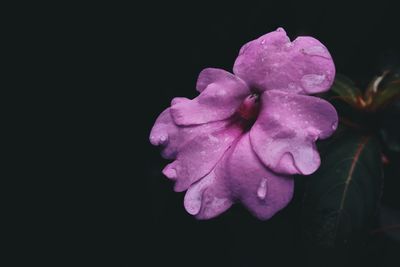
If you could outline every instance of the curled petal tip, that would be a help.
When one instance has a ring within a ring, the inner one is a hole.
[[[277,32],[281,32],[286,33],[286,32],[282,27],[278,27],[276,30]]]
[[[174,179],[177,178],[177,173],[175,169],[174,169],[169,165],[167,165],[162,172],[163,172],[163,173],[166,177],[170,179]]]
[[[171,102],[171,106],[181,103],[188,101],[189,101],[189,99],[184,97],[176,97],[172,99]]]
[[[166,135],[159,135],[161,136],[152,135],[151,137],[150,135],[150,140],[151,144],[157,146],[161,145],[165,145],[168,141],[168,136]]]

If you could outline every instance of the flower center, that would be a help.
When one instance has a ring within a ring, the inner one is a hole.
[[[237,112],[241,119],[242,123],[245,128],[251,128],[251,127],[254,123],[258,115],[260,107],[259,96],[259,94],[255,93],[245,98],[245,99],[242,103],[237,111]]]

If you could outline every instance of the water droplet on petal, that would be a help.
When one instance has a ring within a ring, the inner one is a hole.
[[[334,122],[332,125],[332,130],[336,130],[337,128],[338,122]]]
[[[154,145],[164,145],[166,144],[168,140],[168,136],[167,135],[163,135],[157,136],[158,135],[154,135],[150,136],[150,142]]]
[[[305,130],[308,132],[309,136],[312,141],[316,141],[319,137],[321,132],[317,129],[313,127],[309,127]]]
[[[281,27],[279,27],[279,29],[278,27],[276,31],[279,32],[285,32],[285,30]]]
[[[208,136],[209,140],[213,143],[218,143],[219,141],[220,140],[211,134],[209,135]]]
[[[288,86],[289,90],[295,90],[296,88],[296,84],[292,83],[289,83]]]
[[[265,198],[267,194],[267,179],[265,178],[264,177],[261,181],[259,186],[257,190],[257,194],[258,198],[262,200],[265,199]]]
[[[320,86],[325,80],[326,75],[311,74],[307,74],[302,77],[301,81],[303,88],[307,90],[308,92],[313,93],[314,91],[317,92],[320,90]]]
[[[164,135],[160,136],[160,137],[159,141],[160,139],[160,144],[165,144],[168,138],[167,136]]]
[[[260,43],[260,44],[264,45],[265,43],[265,39],[262,39]]]

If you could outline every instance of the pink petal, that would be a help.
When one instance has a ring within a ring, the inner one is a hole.
[[[167,159],[172,159],[176,157],[177,152],[181,146],[189,140],[193,139],[198,135],[194,134],[190,134],[188,131],[184,132],[184,128],[177,126],[172,119],[170,112],[170,108],[166,108],[158,117],[151,131],[150,136],[150,141],[153,145],[162,147],[162,156]],[[186,100],[182,98],[174,98],[171,102],[179,102]]]
[[[335,69],[333,61],[326,47],[317,40],[311,37],[299,37],[291,43],[283,29],[279,28],[277,31],[266,34],[257,39],[250,42],[243,46],[234,65],[234,73],[245,81],[251,87],[256,88],[260,91],[275,89],[294,93],[311,94],[326,91],[330,88],[333,82],[335,74]]]
[[[225,166],[227,181],[232,195],[242,202],[257,218],[265,220],[270,218],[277,212],[286,206],[292,199],[294,183],[292,178],[284,175],[278,175],[269,170],[263,165],[255,154],[251,146],[249,135],[247,132],[240,140],[235,147],[233,151],[226,161]]]
[[[218,166],[206,176],[191,186],[186,193],[184,200],[184,204],[185,208],[190,215],[195,215],[197,219],[209,219],[217,216],[225,211],[230,208],[233,203],[231,195],[224,182],[224,176],[222,172],[217,172]]]
[[[202,92],[206,87],[212,83],[217,83],[222,81],[222,82],[227,79],[234,79],[234,75],[222,69],[212,68],[207,68],[203,70],[202,70],[199,75],[197,81],[196,88],[198,92]]]
[[[183,129],[182,136],[176,141],[181,143],[176,145],[178,148],[176,160],[165,167],[163,173],[170,179],[176,180],[175,191],[184,191],[192,184],[209,173],[215,166],[232,143],[242,132],[242,128],[227,121],[219,121],[195,127],[186,127]]]
[[[193,215],[198,219],[209,219],[217,216],[229,209],[235,201],[241,201],[257,218],[265,220],[270,218],[289,203],[292,197],[294,184],[292,178],[284,175],[280,176],[267,169],[260,161],[255,154],[251,147],[248,132],[233,145],[229,151],[225,152],[223,159],[219,161],[210,173],[200,180],[190,186],[185,196],[184,205],[187,212]]]
[[[180,126],[176,125],[171,116],[170,108],[166,108],[158,117],[150,133],[150,141],[153,145],[162,147],[161,153],[163,157],[167,159],[175,159],[178,151],[188,142],[202,135],[214,132],[228,125],[229,121],[221,122],[216,122],[198,125],[184,126]],[[187,101],[191,101],[189,99],[181,97],[176,97],[171,101],[171,105],[173,105]]]
[[[250,95],[250,91],[246,84],[239,78],[229,73],[222,70],[210,69],[206,69],[200,75],[197,87],[201,94],[193,100],[180,102],[175,104],[171,107],[171,114],[174,120],[177,125],[192,125],[227,119],[234,114],[246,96]]]
[[[320,158],[314,142],[318,139],[324,139],[330,136],[336,129],[338,121],[338,117],[335,109],[330,103],[322,99],[316,97],[286,93],[281,91],[271,90],[263,93],[261,97],[261,110],[257,120],[250,131],[251,144],[254,150],[263,163],[272,170],[279,173],[296,174],[300,174],[307,175],[312,173],[320,166]]]

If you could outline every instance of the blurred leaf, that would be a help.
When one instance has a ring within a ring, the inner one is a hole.
[[[372,234],[383,234],[390,238],[394,241],[400,243],[400,210],[385,206],[381,206],[380,211],[379,222],[380,220],[380,228],[374,230]]]
[[[339,74],[336,74],[335,80],[331,89],[334,92],[339,96],[339,98],[348,103],[352,105],[356,105],[359,101],[359,99],[363,99],[361,97],[361,92],[355,85],[353,81],[343,75]]]
[[[390,108],[386,109],[382,114],[380,122],[380,129],[379,133],[385,147],[391,151],[400,152],[400,101],[396,101],[399,103],[394,103],[394,105],[391,105]]]
[[[381,129],[380,134],[382,138],[383,141],[390,151],[400,152],[400,132],[398,128],[391,129],[385,128],[386,129]]]
[[[366,101],[366,103],[367,105],[371,104],[374,97],[377,93],[378,92],[378,88],[383,80],[388,75],[389,71],[384,71],[382,75],[374,77],[367,87],[364,98]]]
[[[383,107],[395,100],[400,98],[400,79],[391,82],[382,90],[378,92],[376,96],[374,98],[372,104],[372,109],[375,110],[379,108]]]
[[[322,163],[320,169],[307,180],[303,205],[303,243],[310,260],[307,266],[349,266],[356,263],[363,252],[366,238],[374,220],[382,188],[382,168],[380,146],[374,137],[345,132],[330,139],[320,145]]]
[[[400,68],[396,68],[388,71],[388,73],[380,83],[378,89],[378,91],[382,89],[382,88],[386,88],[388,84],[389,84],[394,81],[399,80],[400,80]]]

